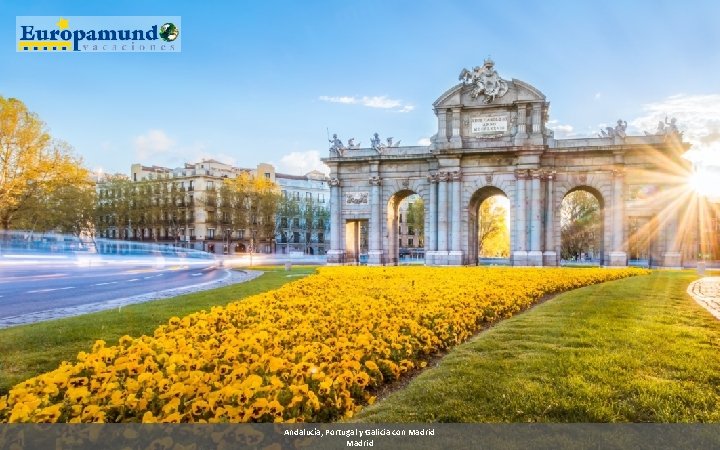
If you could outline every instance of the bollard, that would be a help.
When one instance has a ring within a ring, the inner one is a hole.
[[[704,275],[705,273],[706,265],[704,261],[698,261],[697,266],[697,273],[700,275]]]
[[[285,269],[286,271],[290,271],[292,267],[292,263],[288,262],[286,262],[285,265]]]

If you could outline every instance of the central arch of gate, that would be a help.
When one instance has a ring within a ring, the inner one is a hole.
[[[410,194],[419,194],[425,209],[424,244],[426,265],[458,265],[477,264],[477,207],[488,195],[499,194],[509,198],[510,263],[524,266],[552,266],[560,264],[560,205],[566,195],[576,190],[590,191],[601,203],[602,233],[599,259],[605,265],[627,266],[628,224],[634,220],[653,221],[665,205],[650,201],[638,202],[633,193],[651,186],[658,192],[677,187],[678,176],[661,176],[671,160],[676,166],[688,168],[689,163],[680,156],[689,148],[675,127],[642,136],[628,136],[625,132],[627,124],[618,119],[616,128],[609,127],[597,137],[557,140],[547,126],[549,102],[538,89],[517,79],[505,80],[498,75],[492,61],[486,60],[484,66],[461,72],[461,82],[442,94],[433,104],[438,129],[429,146],[393,146],[391,137],[385,145],[375,134],[370,148],[362,148],[334,137],[329,157],[322,159],[330,167],[331,207],[331,249],[328,253],[329,264],[358,263],[365,260],[358,253],[357,224],[367,225],[367,263],[373,265],[398,264],[398,202]],[[677,213],[665,218],[648,243],[656,265],[678,267],[686,252],[681,246],[686,240],[678,238]]]

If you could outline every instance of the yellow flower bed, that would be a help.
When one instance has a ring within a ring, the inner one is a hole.
[[[638,269],[551,269],[395,267],[391,268],[329,267],[320,269],[318,274],[246,300],[179,318],[175,317],[155,331],[153,336],[122,337],[114,347],[97,340],[90,353],[80,352],[76,364],[65,362],[57,369],[19,384],[0,400],[0,422],[180,422],[328,421],[351,416],[365,404],[374,402],[373,389],[425,364],[429,355],[462,342],[487,323],[511,316],[550,294],[613,279],[648,273]]]

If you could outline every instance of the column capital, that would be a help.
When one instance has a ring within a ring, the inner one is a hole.
[[[450,180],[450,173],[448,172],[438,172],[437,175],[438,182],[446,182]]]
[[[337,178],[330,178],[328,182],[328,184],[332,187],[336,187],[340,186],[340,180]]]
[[[378,176],[372,176],[374,177],[370,177],[369,180],[370,185],[375,186],[380,186],[382,183],[382,181],[380,177]]]
[[[541,179],[544,175],[544,171],[540,169],[533,169],[529,171],[530,175],[531,178],[536,179]]]
[[[457,171],[448,172],[448,178],[453,181],[461,181],[462,179],[462,174],[460,170],[455,170]]]
[[[520,169],[522,170],[516,170],[515,173],[516,179],[520,180],[521,179],[528,179],[529,177],[529,171],[524,169]]]
[[[612,171],[613,175],[617,178],[622,178],[624,175],[625,177],[626,170],[625,168],[616,168],[612,169]]]
[[[556,176],[557,172],[553,170],[547,170],[543,171],[543,179],[550,181],[552,181]]]
[[[429,173],[427,176],[427,180],[431,183],[436,183],[439,181],[438,178],[438,173]]]

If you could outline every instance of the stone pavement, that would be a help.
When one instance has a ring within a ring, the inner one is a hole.
[[[690,284],[687,291],[700,305],[704,307],[717,318],[720,319],[720,277],[704,277]]]
[[[124,298],[72,307],[64,307],[17,316],[7,317],[0,319],[0,329],[7,328],[13,326],[85,314],[93,312],[117,308],[118,312],[123,306],[182,295],[209,289],[213,289],[233,284],[251,280],[261,275],[262,271],[247,270],[239,271],[227,270],[227,275],[222,279],[208,282]]]

